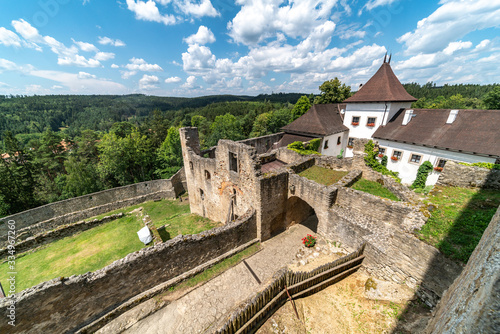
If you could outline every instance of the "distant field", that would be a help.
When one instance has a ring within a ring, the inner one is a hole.
[[[313,166],[298,174],[318,183],[328,186],[337,182],[343,177],[348,174],[348,172],[340,171],[333,170],[321,167]]]
[[[139,250],[146,246],[139,240],[136,232],[144,226],[142,219],[134,214],[129,215],[75,235],[55,242],[34,252],[22,256],[16,259],[16,291],[18,292],[45,281],[62,276],[67,277],[97,270],[102,268],[132,252]],[[185,199],[182,203],[177,200],[164,200],[156,202],[148,202],[100,215],[102,217],[114,213],[122,212],[126,213],[140,207],[144,208],[143,213],[150,216],[155,226],[159,227],[165,224],[169,224],[162,235],[163,240],[169,239],[181,234],[194,234],[221,225],[204,218],[190,213],[189,202]],[[2,263],[0,267],[0,281],[5,288],[7,284],[8,273],[7,263]]]
[[[468,259],[479,242],[484,232],[500,204],[500,192],[493,190],[479,190],[454,187],[435,187],[429,195],[428,202],[433,204],[435,208],[431,213],[430,217],[419,233],[420,239],[434,246],[447,256],[465,263]]]

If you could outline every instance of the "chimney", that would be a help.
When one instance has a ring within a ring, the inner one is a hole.
[[[417,116],[415,115],[413,115],[413,110],[409,109],[411,110],[406,110],[405,113],[402,124],[404,126],[408,124],[413,116]]]
[[[455,110],[450,110],[450,112],[448,118],[446,122],[446,124],[451,124],[455,121],[458,114],[459,110],[453,109]]]

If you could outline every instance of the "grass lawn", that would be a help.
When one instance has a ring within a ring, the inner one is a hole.
[[[326,185],[328,186],[337,182],[343,177],[348,174],[348,172],[342,171],[338,171],[325,168],[316,166],[313,166],[298,174],[320,184]]]
[[[500,204],[500,191],[490,190],[482,190],[453,187],[435,187],[429,196],[429,202],[437,206],[431,213],[431,216],[419,233],[420,239],[434,246],[447,256],[465,263],[468,259],[479,242],[483,233]]]
[[[366,192],[380,197],[387,198],[394,201],[401,201],[393,193],[383,186],[377,182],[368,180],[362,178],[352,185],[352,188],[357,190]]]
[[[138,238],[136,232],[144,226],[141,218],[134,215],[127,215],[121,218],[69,237],[59,240],[31,253],[27,253],[16,259],[17,282],[16,291],[20,291],[45,281],[62,276],[67,277],[97,270],[102,268],[132,252],[139,250],[145,246]],[[162,239],[166,240],[174,237],[179,234],[194,234],[221,225],[207,219],[189,213],[189,203],[186,199],[182,204],[177,200],[163,200],[156,202],[148,202],[122,209],[113,211],[112,213],[124,212],[125,213],[142,206],[145,214],[149,214],[155,226],[160,226],[166,223],[170,224],[163,233]],[[5,288],[7,286],[8,270],[7,263],[1,263],[0,268],[0,281]],[[111,213],[100,215],[105,216]]]

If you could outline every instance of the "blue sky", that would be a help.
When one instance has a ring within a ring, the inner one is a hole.
[[[373,75],[380,65],[386,52],[392,53],[391,65],[401,82],[472,83],[486,84],[500,82],[500,0],[378,0],[358,1],[336,0],[299,0],[293,1],[271,0],[123,0],[119,1],[75,0],[38,0],[4,1],[0,1],[0,94],[123,94],[138,93],[167,96],[196,96],[218,94],[239,94],[256,95],[261,93],[282,92],[318,93],[318,86],[324,81],[337,77],[355,89]]]

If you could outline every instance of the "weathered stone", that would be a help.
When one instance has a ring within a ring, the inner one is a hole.
[[[494,189],[500,190],[500,170],[491,169],[469,166],[464,166],[452,161],[447,161],[445,166],[438,179],[437,184],[438,185],[471,188]]]

